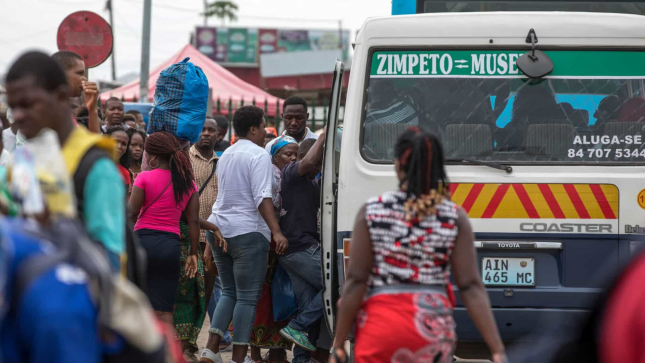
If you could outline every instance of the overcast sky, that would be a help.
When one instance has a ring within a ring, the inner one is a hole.
[[[343,28],[351,30],[351,40],[366,18],[391,14],[391,0],[235,0],[239,7],[238,20],[231,26],[314,29],[338,29],[338,20],[343,20]],[[93,11],[108,20],[108,12],[104,10],[106,0],[0,0],[0,74],[4,74],[18,55],[29,49],[37,49],[52,53],[56,51],[56,32],[61,21],[70,13],[81,10]],[[153,0],[151,52],[151,69],[175,53],[189,42],[190,33],[199,25],[203,25],[203,0]],[[143,0],[112,0],[114,9],[117,77],[133,72],[139,72],[140,65]],[[90,70],[90,79],[111,79],[110,59],[98,67]],[[209,25],[220,25],[220,20],[211,17]]]

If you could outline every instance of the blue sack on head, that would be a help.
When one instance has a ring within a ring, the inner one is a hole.
[[[297,311],[296,297],[289,276],[285,270],[278,264],[274,273],[271,288],[272,305],[274,321],[278,322],[286,320],[295,315]]]
[[[207,78],[201,69],[190,62],[188,57],[182,61],[168,67],[162,71],[157,81],[153,107],[150,113],[150,118],[147,128],[147,133],[151,134],[158,131],[166,131],[183,140],[188,140],[194,143],[197,142],[204,125],[208,101],[209,87]]]

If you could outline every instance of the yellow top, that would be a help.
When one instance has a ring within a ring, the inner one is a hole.
[[[115,146],[115,142],[110,138],[91,132],[83,127],[79,126],[74,128],[74,130],[69,136],[62,148],[62,153],[70,176],[73,176],[77,169],[81,160],[88,150],[95,146],[100,148],[107,152],[115,162],[118,158],[118,152]]]

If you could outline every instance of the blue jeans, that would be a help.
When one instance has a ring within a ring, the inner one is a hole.
[[[222,290],[221,281],[218,275],[215,281],[215,285],[211,295],[210,300],[208,306],[208,312],[211,323],[213,320],[214,312],[217,305],[222,296]],[[224,335],[222,339],[222,343],[230,344],[231,342],[230,330],[226,328]]]
[[[223,336],[231,321],[233,321],[233,345],[249,345],[252,330],[256,314],[256,307],[261,295],[263,283],[267,272],[268,258],[270,247],[269,241],[260,233],[254,232],[226,239],[228,244],[228,252],[224,252],[220,246],[211,246],[222,284],[223,295],[217,304],[209,332]]]
[[[321,319],[324,313],[323,308],[323,300],[322,295],[323,287],[320,245],[315,245],[305,250],[288,255],[279,257],[279,262],[288,274],[291,280],[298,307],[298,313],[295,319],[290,321],[289,326],[293,329],[300,331],[309,333],[310,342],[315,345],[319,332]],[[296,363],[309,362],[310,357],[310,353],[296,346],[294,349],[294,358],[292,363]]]

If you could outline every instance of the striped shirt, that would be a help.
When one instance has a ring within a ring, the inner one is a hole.
[[[194,146],[191,146],[189,153],[196,184],[199,190],[212,173],[214,163],[218,158],[214,152],[213,156],[209,159],[204,158]],[[218,181],[216,173],[215,173],[199,197],[200,203],[200,210],[199,217],[205,220],[209,218],[212,212],[212,208],[217,198],[218,192]],[[200,233],[200,242],[206,243],[205,232],[203,229]]]

